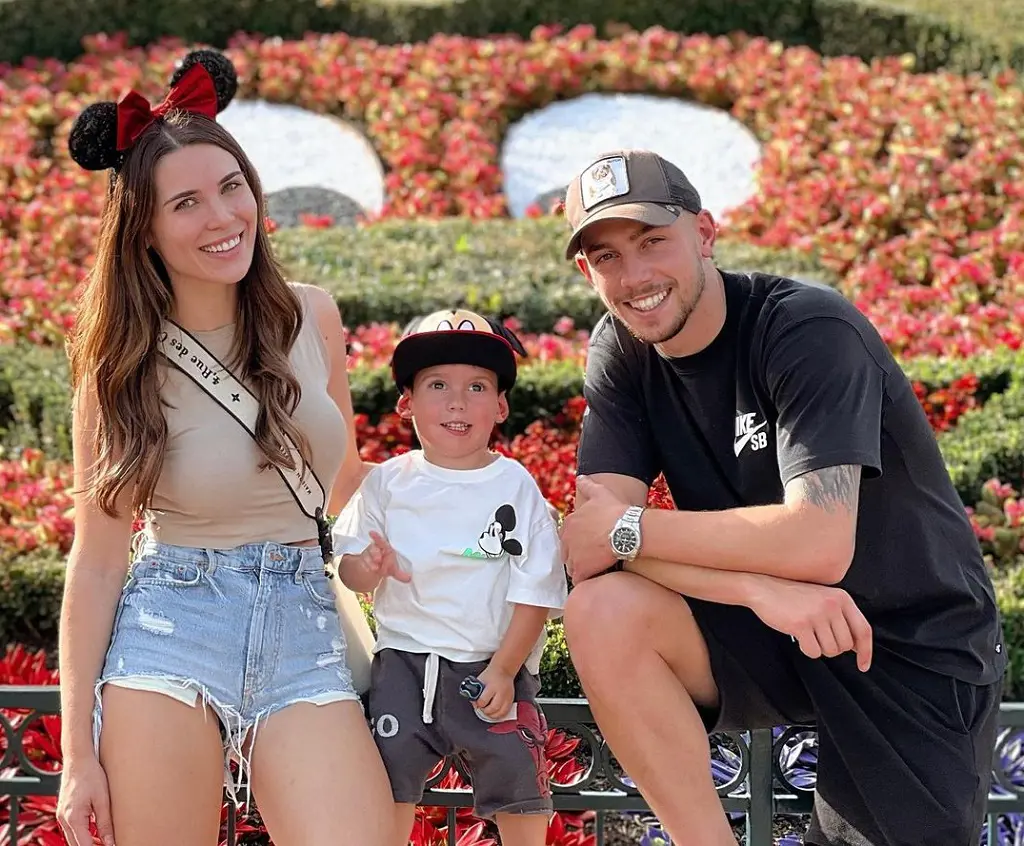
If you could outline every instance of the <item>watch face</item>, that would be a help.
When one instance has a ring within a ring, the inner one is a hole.
[[[619,555],[626,556],[633,552],[639,541],[638,533],[633,529],[627,526],[619,526],[613,533],[611,542],[614,550]]]

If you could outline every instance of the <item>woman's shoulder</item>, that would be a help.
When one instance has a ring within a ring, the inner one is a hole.
[[[296,294],[304,306],[304,310],[312,314],[323,329],[327,329],[341,318],[338,305],[332,294],[323,288],[309,283],[289,281],[288,285]]]
[[[300,335],[314,340],[302,343],[314,343],[329,370],[331,361],[339,355],[344,359],[345,341],[345,334],[338,305],[331,294],[321,287],[306,283],[289,281],[288,284],[297,295],[302,306],[302,329]]]

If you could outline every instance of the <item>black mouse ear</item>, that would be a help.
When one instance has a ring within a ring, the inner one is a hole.
[[[212,79],[217,97],[217,112],[221,112],[229,105],[236,95],[238,86],[237,72],[231,60],[221,52],[210,49],[200,49],[189,52],[178,64],[170,80],[170,86],[177,84],[187,71],[197,64],[202,65]]]
[[[123,155],[117,148],[117,104],[111,101],[93,103],[84,109],[74,121],[68,137],[68,150],[73,161],[85,170],[103,170],[115,167],[122,161]]]
[[[513,539],[505,540],[502,545],[503,550],[509,554],[515,556],[520,556],[522,553],[522,544],[517,540]]]
[[[527,357],[527,352],[519,339],[514,333],[501,323],[491,318],[485,318],[495,333],[499,335],[508,341],[516,353],[523,357]]]
[[[495,517],[497,521],[506,532],[512,531],[516,525],[516,516],[513,506],[508,504],[504,504],[497,509],[495,513]]]

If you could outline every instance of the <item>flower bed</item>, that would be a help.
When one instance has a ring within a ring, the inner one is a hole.
[[[388,170],[386,215],[406,218],[449,215],[484,218],[505,216],[497,147],[510,120],[532,109],[592,90],[660,92],[722,107],[751,128],[765,144],[759,193],[727,221],[728,230],[759,245],[805,249],[842,277],[841,287],[871,316],[894,348],[909,355],[928,351],[963,354],[1002,343],[1019,346],[1024,328],[1024,179],[1024,93],[1008,73],[991,82],[940,74],[911,74],[899,60],[825,59],[804,48],[784,50],[763,39],[687,37],[657,29],[599,41],[590,27],[578,27],[564,34],[539,27],[529,41],[514,37],[475,39],[439,35],[424,43],[392,46],[338,34],[291,42],[239,37],[232,52],[244,79],[240,97],[257,97],[345,115],[362,123]],[[73,295],[88,264],[105,177],[77,172],[63,147],[70,122],[86,101],[116,97],[130,84],[158,97],[179,48],[170,44],[127,50],[115,39],[93,38],[88,55],[70,65],[43,61],[0,76],[0,197],[0,274],[6,335],[56,342],[72,322]]]

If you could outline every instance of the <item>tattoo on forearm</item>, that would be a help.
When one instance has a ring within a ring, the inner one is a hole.
[[[810,472],[796,478],[792,483],[793,493],[800,499],[808,502],[829,513],[840,511],[851,512],[856,511],[861,468],[855,465],[841,465]]]

